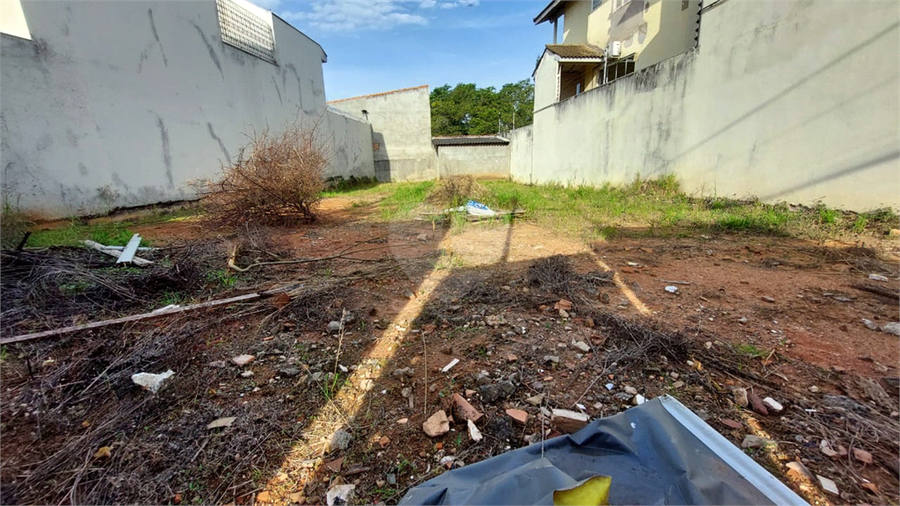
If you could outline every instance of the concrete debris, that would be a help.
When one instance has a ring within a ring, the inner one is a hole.
[[[640,394],[636,394],[638,395],[635,395],[633,401],[634,405],[640,405],[647,401],[646,400],[645,397]]]
[[[330,321],[327,325],[327,331],[331,333],[339,332],[341,330],[342,326],[342,325],[341,321]]]
[[[745,324],[749,321],[748,320],[746,317],[742,317],[737,320],[739,324]]]
[[[668,285],[666,286],[665,287],[665,291],[669,293],[673,293],[673,294],[678,292],[678,287],[673,285]]]
[[[238,366],[244,366],[249,364],[253,362],[257,358],[253,355],[247,354],[242,354],[231,359],[232,363]]]
[[[560,360],[559,356],[551,355],[545,355],[542,360],[546,363],[551,363],[558,364]]]
[[[392,376],[396,378],[409,377],[414,377],[414,368],[410,367],[403,368],[397,369],[393,371]]]
[[[898,336],[900,336],[900,322],[892,322],[882,325],[881,330],[886,333]]]
[[[168,370],[165,372],[160,374],[144,373],[146,372],[137,373],[131,376],[132,381],[146,390],[148,390],[153,393],[157,393],[163,382],[174,374],[173,370]]]
[[[720,421],[726,426],[736,430],[739,430],[743,428],[743,426],[741,423],[734,420],[728,419],[721,419]]]
[[[817,478],[823,490],[824,490],[835,495],[839,495],[839,491],[834,481],[824,477],[820,475],[816,475]]]
[[[342,451],[348,448],[353,439],[353,435],[343,429],[339,429],[333,433],[327,444],[327,451]]]
[[[574,341],[573,339],[572,346],[580,350],[585,353],[589,353],[591,351],[591,347],[589,345],[582,341]]]
[[[404,425],[408,423],[410,419],[406,418],[400,418],[402,419],[398,419],[396,423],[402,425]]]
[[[328,490],[326,494],[326,500],[327,506],[344,506],[349,504],[354,495],[356,484],[343,484],[341,485],[337,485]]]
[[[508,415],[516,422],[521,425],[525,425],[529,419],[529,415],[526,411],[518,409],[511,408],[506,410],[507,415]]]
[[[467,422],[468,431],[471,439],[476,442],[482,441],[483,436],[473,421],[470,418]]]
[[[288,367],[283,367],[278,370],[279,374],[286,377],[294,377],[298,376],[301,372],[299,368],[291,366],[286,366]]]
[[[777,401],[770,397],[765,397],[762,401],[766,406],[768,410],[773,412],[777,414],[783,410],[783,406]]]
[[[225,427],[230,427],[236,419],[236,417],[223,417],[215,420],[209,423],[206,427],[208,429],[220,428]]]
[[[885,276],[877,274],[869,274],[868,279],[875,281],[884,282],[888,282],[889,278],[885,277]]]
[[[533,406],[537,406],[541,405],[544,397],[542,394],[539,394],[525,399],[525,402]]]
[[[461,420],[470,420],[474,422],[479,420],[483,415],[458,393],[454,393],[452,397],[453,407],[453,411],[457,418]]]
[[[562,433],[574,433],[586,426],[590,418],[587,414],[580,413],[569,410],[561,409],[553,409],[551,413],[551,421]]]
[[[868,319],[863,319],[861,320],[865,327],[869,329],[870,330],[877,331],[878,329],[878,325],[872,321]]]
[[[254,372],[251,370],[246,370],[239,375],[244,378],[249,378],[253,376],[254,376]]]
[[[623,389],[625,393],[632,395],[637,395],[638,393],[637,389],[629,385],[626,385]]]
[[[226,361],[222,360],[217,360],[219,361],[213,361],[208,363],[207,366],[213,368],[225,368],[227,365]]]
[[[490,404],[507,398],[515,392],[516,388],[512,382],[508,381],[501,381],[501,382],[481,386],[478,390],[483,402]]]
[[[423,423],[423,431],[430,437],[438,437],[450,432],[449,421],[444,410],[439,410]]]
[[[741,444],[741,448],[761,448],[775,443],[773,440],[749,434],[746,434]]]

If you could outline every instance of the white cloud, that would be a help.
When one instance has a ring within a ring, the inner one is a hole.
[[[437,0],[421,0],[419,4],[420,8],[429,9],[435,7],[437,3]]]
[[[479,0],[454,0],[450,1],[441,2],[439,5],[441,9],[451,9],[459,7],[473,7],[479,5]]]
[[[352,32],[366,30],[384,30],[403,25],[427,25],[427,19],[419,15],[409,13],[403,2],[392,0],[317,0],[304,5],[310,5],[310,9],[302,11],[282,12],[281,16],[288,20],[308,23],[323,30],[338,32]]]

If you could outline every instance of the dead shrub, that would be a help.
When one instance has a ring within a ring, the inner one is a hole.
[[[288,125],[279,135],[266,130],[254,133],[249,144],[240,150],[236,161],[230,166],[224,167],[218,180],[196,182],[192,184],[201,199],[210,219],[221,225],[234,226],[247,224],[268,225],[284,225],[315,221],[315,210],[325,186],[324,175],[329,159],[326,146],[319,138],[318,123],[310,125],[296,123]]]
[[[469,199],[482,200],[489,195],[489,192],[484,186],[480,185],[472,175],[466,176],[454,176],[440,180],[425,200],[430,204],[457,207],[465,204]]]

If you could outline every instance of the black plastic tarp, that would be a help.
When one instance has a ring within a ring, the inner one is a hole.
[[[612,476],[609,504],[696,504],[721,505],[808,504],[675,399],[665,395],[610,417],[595,420],[577,433],[547,440],[442,474],[410,490],[401,501],[401,505],[426,504],[460,505],[467,504],[553,504],[553,490],[571,488],[596,475]]]

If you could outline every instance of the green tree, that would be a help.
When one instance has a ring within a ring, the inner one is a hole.
[[[492,87],[480,88],[470,83],[461,83],[453,87],[446,85],[434,89],[430,96],[432,124],[432,136],[479,135],[493,134],[531,124],[533,120],[533,101],[534,89],[530,81],[524,80],[520,82],[505,84],[499,91]]]

